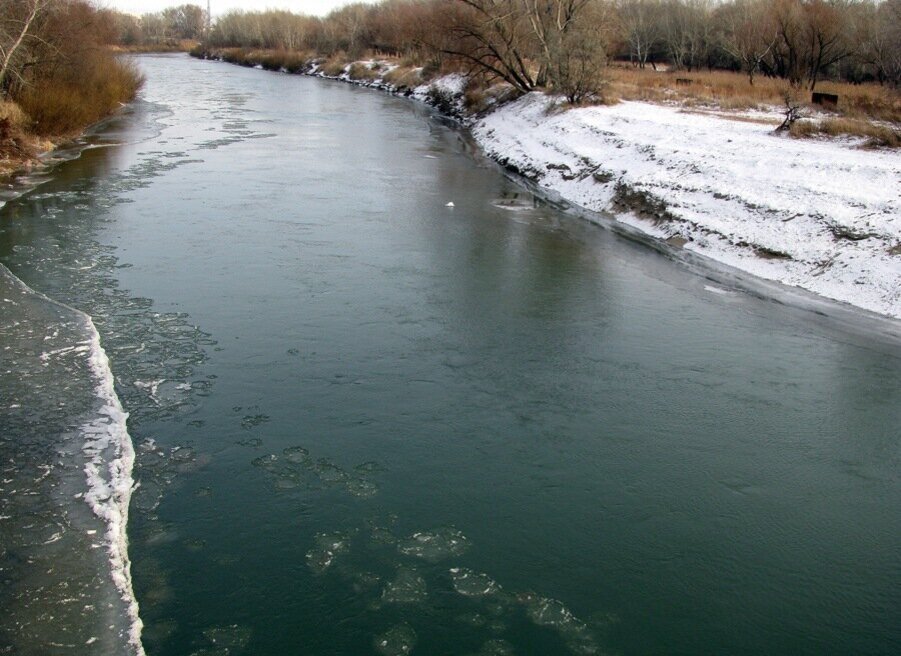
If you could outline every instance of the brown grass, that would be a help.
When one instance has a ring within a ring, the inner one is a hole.
[[[399,88],[403,87],[410,88],[417,86],[422,83],[420,72],[417,68],[409,68],[401,65],[391,70],[384,75],[384,80],[388,83],[393,85]]]
[[[196,48],[191,51],[191,55],[203,57],[207,56],[221,59],[226,62],[250,67],[258,65],[267,70],[274,71],[286,71],[290,73],[298,73],[308,69],[313,59],[312,54],[298,51],[280,50],[261,50],[237,48],[228,48],[206,51],[201,48]]]
[[[714,106],[728,110],[742,110],[782,104],[786,81],[756,75],[753,86],[749,83],[747,75],[725,71],[677,72],[656,72],[651,69],[642,70],[626,65],[613,65],[608,68],[611,84],[611,94],[625,100],[639,100],[657,102],[673,102],[689,106]],[[901,123],[901,95],[898,91],[872,84],[856,85],[826,81],[817,85],[817,91],[839,95],[837,114],[847,117]],[[691,80],[689,84],[679,84],[676,79]],[[802,95],[809,98],[809,92],[801,91]]]
[[[320,67],[320,69],[326,76],[335,77],[341,75],[349,62],[348,56],[343,52],[339,52],[329,57]]]
[[[381,73],[379,67],[375,67],[363,62],[353,62],[348,69],[348,77],[353,80],[364,81],[371,81],[381,77]]]
[[[124,103],[133,99],[143,82],[143,78],[134,65],[105,53],[87,54],[76,66],[60,68],[51,75],[37,79],[26,87],[17,95],[16,100],[21,108],[32,120],[31,129],[36,135],[47,137],[60,137],[74,134],[114,112]]]
[[[865,146],[870,147],[897,148],[901,147],[901,128],[875,124],[864,120],[844,118],[830,118],[822,120],[804,120],[795,122],[790,129],[790,134],[794,137],[798,138],[824,136],[837,137],[849,136],[854,137],[862,137],[866,139]]]

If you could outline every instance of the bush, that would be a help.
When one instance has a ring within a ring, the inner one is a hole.
[[[105,52],[95,52],[60,67],[36,79],[18,92],[16,99],[21,108],[32,120],[32,131],[41,136],[64,136],[74,134],[117,110],[121,105],[133,99],[143,83],[143,77],[132,62],[117,58]]]

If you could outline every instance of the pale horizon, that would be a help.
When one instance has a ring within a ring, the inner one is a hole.
[[[356,0],[274,0],[270,2],[254,2],[246,0],[211,0],[211,12],[214,17],[235,9],[241,9],[249,11],[271,9],[284,9],[297,13],[323,16],[335,9],[344,5],[349,4]],[[98,6],[136,15],[158,12],[169,7],[178,6],[185,4],[196,4],[202,7],[206,8],[206,0],[197,0],[193,2],[189,0],[99,0]],[[365,2],[371,3],[375,0],[361,0]]]

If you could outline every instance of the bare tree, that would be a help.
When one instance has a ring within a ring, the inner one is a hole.
[[[723,7],[720,13],[723,31],[722,46],[725,51],[737,60],[748,75],[750,84],[753,85],[755,75],[760,69],[761,65],[775,45],[778,37],[776,26],[763,3],[752,0],[738,0]]]
[[[458,0],[444,7],[444,21],[448,28],[448,37],[439,48],[447,54],[461,58],[480,71],[505,81],[522,93],[528,93],[538,86],[538,76],[530,63],[530,55],[536,51],[536,36],[520,0]]]
[[[806,0],[803,6],[807,44],[805,55],[807,62],[806,79],[812,92],[818,80],[824,70],[851,55],[854,50],[854,45],[849,37],[849,24],[842,14],[838,6],[823,0]]]
[[[618,6],[619,16],[625,39],[628,44],[630,60],[641,69],[645,68],[652,50],[657,46],[661,37],[660,23],[658,14],[660,6],[659,0],[622,0]]]
[[[54,0],[28,0],[24,2],[5,1],[0,4],[0,9],[4,18],[0,30],[0,95],[7,96],[11,77],[23,83],[22,69],[26,64],[24,55],[29,41],[41,41],[37,33],[38,22],[50,10]]]

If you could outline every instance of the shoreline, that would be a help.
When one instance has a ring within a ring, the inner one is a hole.
[[[604,216],[634,238],[636,232],[679,259],[701,256],[720,267],[754,278],[759,284],[746,285],[758,289],[779,285],[799,305],[824,314],[822,304],[802,297],[809,294],[836,308],[836,314],[850,313],[895,322],[901,318],[901,201],[890,192],[901,176],[901,157],[893,150],[863,150],[861,140],[794,139],[773,134],[769,115],[711,114],[684,111],[680,108],[643,102],[564,109],[552,98],[536,91],[472,117],[463,110],[464,75],[450,74],[415,87],[397,86],[383,79],[392,66],[370,60],[348,63],[340,75],[327,75],[316,62],[294,73],[340,81],[418,100],[467,127],[484,155],[507,171],[578,207],[590,222]],[[381,74],[365,79],[352,78],[351,69],[374,65]],[[213,55],[203,58],[230,63]]]

